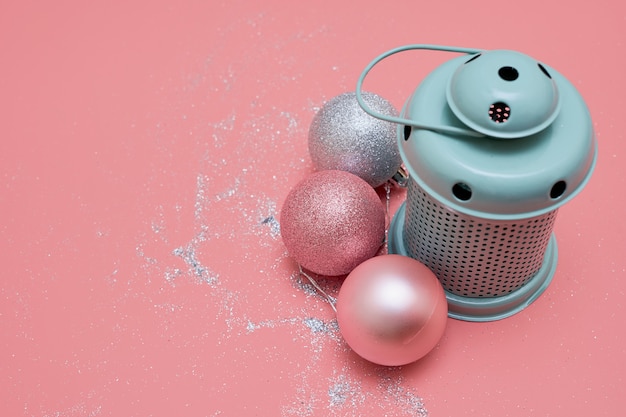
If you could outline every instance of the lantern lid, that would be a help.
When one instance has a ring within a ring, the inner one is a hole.
[[[421,188],[452,210],[478,217],[492,219],[516,219],[536,216],[557,208],[568,201],[582,189],[588,180],[595,164],[597,148],[589,112],[582,98],[573,85],[554,69],[542,65],[549,78],[534,60],[531,66],[529,57],[513,52],[494,51],[494,55],[485,52],[473,60],[462,56],[446,62],[430,73],[417,88],[402,110],[402,117],[421,123],[464,129],[468,126],[483,133],[484,137],[474,137],[405,125],[398,127],[398,140],[401,156],[412,180],[417,181]],[[528,70],[537,70],[533,76],[542,87],[527,87],[527,83],[513,84],[517,81],[502,80],[497,71],[506,66],[514,67],[519,72],[518,81]],[[497,123],[490,119],[484,105],[505,100],[512,104],[508,121]],[[475,76],[469,66],[484,59],[494,71],[479,76],[482,81],[467,85]],[[533,110],[530,99],[533,95],[539,97],[541,111]],[[502,89],[492,88],[491,84],[504,84],[508,91],[504,94]],[[495,57],[508,58],[495,65]],[[476,97],[463,97],[474,93]],[[518,109],[528,107],[528,111]]]

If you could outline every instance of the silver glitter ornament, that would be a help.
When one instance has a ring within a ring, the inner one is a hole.
[[[310,126],[308,140],[309,152],[316,170],[340,170],[349,172],[358,176],[374,187],[382,185],[396,173],[402,163],[397,144],[397,125],[374,118],[363,111],[358,103],[354,92],[348,92],[335,97],[323,105],[314,118]],[[363,99],[371,108],[385,115],[397,116],[398,112],[387,100],[373,93],[363,92]]]

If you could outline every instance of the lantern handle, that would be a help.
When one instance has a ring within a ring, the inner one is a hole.
[[[485,135],[474,130],[460,128],[449,126],[432,125],[424,124],[405,118],[385,115],[371,109],[364,101],[362,95],[362,86],[365,79],[374,66],[390,56],[398,53],[413,50],[430,50],[471,54],[476,54],[484,51],[476,49],[426,44],[410,44],[392,49],[378,56],[366,66],[358,79],[356,87],[356,98],[360,106],[365,112],[374,117],[382,120],[421,129],[436,131],[449,134],[477,137],[484,137]]]

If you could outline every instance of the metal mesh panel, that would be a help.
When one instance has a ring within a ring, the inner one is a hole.
[[[556,217],[557,209],[540,216],[516,221],[493,221],[476,218],[454,212],[434,200],[420,188],[414,180],[409,180],[404,231],[404,243],[409,255],[427,265],[437,276],[446,290],[454,294],[466,297],[495,297],[508,294],[522,286],[534,276],[541,267]]]

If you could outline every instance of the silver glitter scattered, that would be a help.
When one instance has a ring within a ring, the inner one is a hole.
[[[96,417],[101,415],[102,410],[102,406],[88,407],[83,401],[64,410],[57,411],[51,412],[45,412],[41,415],[44,417],[73,417],[78,415],[88,417]],[[93,395],[92,391],[88,396]]]
[[[220,312],[219,316],[225,315],[226,317],[224,320],[226,324],[229,333],[233,331],[238,325],[240,319],[235,314],[235,307],[237,303],[239,298],[239,294],[235,292],[223,288],[219,288],[214,295],[219,297],[220,303]]]
[[[339,376],[331,380],[331,387],[328,389],[329,403],[330,408],[336,408],[345,406],[356,407],[364,403],[366,397],[362,390],[360,384],[354,381],[350,381],[345,375],[339,375]]]
[[[243,121],[243,130],[248,132],[249,137],[257,137],[263,134],[264,141],[259,143],[252,151],[248,148],[242,146],[235,149],[234,158],[251,162],[251,172],[259,172],[255,167],[260,163],[272,159],[278,148],[282,155],[297,155],[301,154],[298,141],[292,139],[306,135],[307,127],[300,123],[294,114],[272,106],[267,113]],[[292,157],[285,160],[280,169],[276,173],[288,172],[292,175],[304,174],[308,168],[302,158]]]
[[[229,133],[233,131],[236,119],[236,115],[233,113],[228,117],[222,120],[215,123],[211,124],[214,130],[212,134],[213,143],[215,147],[220,148],[224,146],[225,142],[224,137]]]
[[[403,411],[405,416],[418,417],[427,417],[428,413],[421,398],[417,394],[410,390],[407,390],[402,384],[402,378],[396,374],[392,376],[386,376],[382,377],[378,387],[381,392],[386,393],[385,397],[388,402],[395,407]]]
[[[164,228],[164,226],[162,222],[159,222],[153,221],[151,226],[153,231],[153,232],[157,234],[162,232]]]
[[[260,328],[260,326],[250,321],[249,320],[246,328],[247,328],[248,333],[255,331],[255,330]]]
[[[264,226],[269,226],[269,235],[274,239],[280,238],[280,224],[276,217],[277,215],[277,205],[275,201],[269,200],[262,201],[264,202],[259,201],[258,207],[262,212],[267,214],[262,214],[258,217],[260,218],[259,225]]]
[[[209,177],[202,174],[196,175],[196,198],[194,204],[194,217],[200,224],[198,233],[186,245],[175,248],[172,252],[173,255],[181,258],[188,267],[188,273],[199,280],[213,286],[217,285],[219,279],[219,275],[206,266],[201,263],[196,254],[196,250],[200,243],[209,240],[209,227],[202,222],[203,214],[208,203],[208,199],[206,193]],[[165,279],[170,282],[181,274],[179,269],[167,269],[165,272]]]
[[[335,407],[339,405],[343,405],[345,403],[350,392],[350,384],[343,382],[338,382],[333,385],[329,389],[328,393],[330,401],[330,406]]]
[[[290,135],[294,135],[298,133],[299,131],[299,125],[298,118],[290,112],[283,111],[279,113],[281,117],[286,119],[288,123],[287,128],[287,134]]]
[[[144,251],[143,245],[138,245],[135,249],[138,256],[146,261],[146,264],[153,265],[157,263],[157,259],[147,256]]]
[[[202,281],[214,286],[218,283],[219,276],[201,263],[197,258],[195,251],[195,245],[193,241],[185,246],[176,248],[172,253],[176,256],[182,258],[189,268],[189,272],[194,276]]]
[[[308,296],[312,296],[328,301],[325,296],[324,293],[328,294],[335,299],[343,280],[338,277],[326,277],[311,273],[307,271],[307,274],[310,274],[318,285],[324,292],[323,294],[319,292],[306,276],[304,276],[298,271],[293,273],[290,277],[291,282],[293,287],[298,290],[303,292]]]
[[[320,366],[320,362],[327,359],[321,354],[328,342],[332,341],[337,351],[345,352],[346,346],[342,339],[336,320],[327,321],[314,317],[307,317],[301,321],[310,332],[310,353],[302,371],[293,375],[300,380],[294,398],[290,405],[283,407],[282,417],[322,415],[353,417],[371,415],[381,409],[393,410],[393,415],[397,417],[427,417],[428,413],[421,399],[412,388],[405,386],[399,369],[382,368],[379,375],[372,375],[361,369],[352,361],[344,366],[341,372],[333,371],[333,376],[328,379],[327,398],[326,402],[318,396],[320,379],[327,368]],[[372,377],[379,379],[376,389],[364,389],[362,384],[366,381],[371,381]],[[258,329],[257,325],[249,323],[251,331]]]
[[[178,277],[183,274],[183,271],[178,268],[167,268],[165,271],[165,277],[166,281],[171,283],[172,282]]]
[[[169,303],[163,303],[161,304],[154,304],[155,309],[157,309],[172,313],[178,311],[182,310],[182,306]]]
[[[229,198],[234,196],[238,190],[241,184],[241,180],[239,178],[235,177],[233,186],[225,191],[217,195],[216,194],[215,200],[218,201]]]
[[[319,293],[309,280],[297,271],[292,273],[290,277],[291,282],[293,287],[298,290],[303,292],[308,296],[316,296],[320,295]]]
[[[320,319],[311,317],[307,318],[306,317],[303,321],[306,326],[314,333],[328,333],[329,329],[329,328],[325,322]]]
[[[206,184],[209,180],[203,175],[199,174],[196,178],[196,198],[194,206],[195,208],[194,214],[196,219],[201,218],[202,213],[206,204],[206,198],[205,194],[206,190]]]
[[[115,268],[110,274],[106,276],[106,280],[111,283],[113,284],[117,282],[117,277],[116,277],[119,272],[118,268]]]
[[[269,225],[270,229],[270,233],[272,237],[276,237],[280,236],[280,225],[277,219],[272,215],[271,215],[261,220],[261,224],[265,225]]]
[[[305,417],[313,416],[319,400],[314,392],[305,388],[304,386],[299,386],[296,390],[295,398],[291,405],[283,407],[282,417],[286,417],[290,416]]]
[[[297,318],[286,318],[288,319],[270,320],[264,320],[256,323],[250,320],[247,321],[246,329],[247,333],[251,333],[257,330],[264,328],[274,328],[280,325],[286,324],[293,325],[301,320]]]

